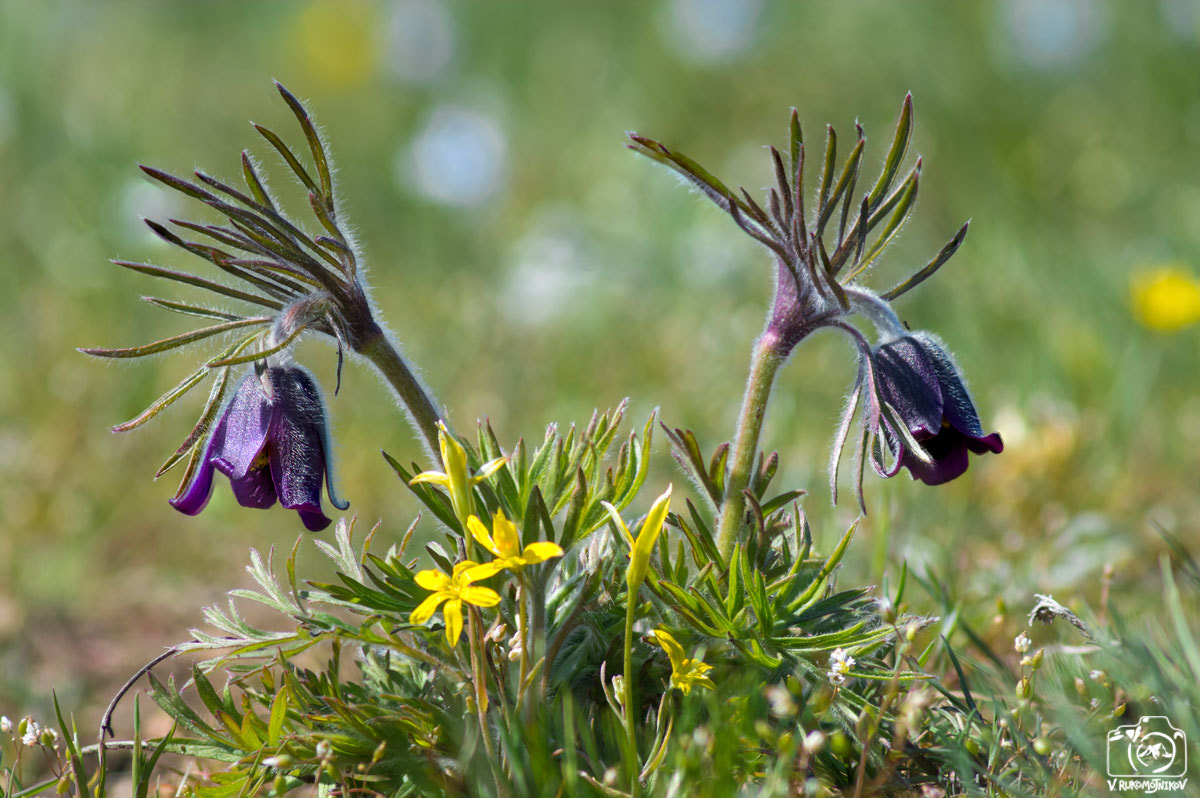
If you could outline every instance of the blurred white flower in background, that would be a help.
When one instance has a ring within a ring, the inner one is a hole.
[[[755,38],[762,9],[762,0],[669,0],[663,24],[667,41],[679,56],[685,60],[703,62],[718,62],[732,58],[745,51]]]
[[[1069,64],[1093,49],[1106,31],[1108,21],[1105,9],[1090,0],[1011,0],[1000,7],[1004,25],[1016,46],[1016,56],[1031,66],[1048,67]]]
[[[398,178],[406,179],[415,191],[436,202],[460,206],[478,205],[494,195],[503,184],[507,174],[507,144],[505,134],[499,122],[488,114],[463,106],[448,104],[435,108],[410,145],[402,151],[397,163]]]
[[[403,82],[417,84],[430,82],[442,74],[453,60],[456,53],[457,30],[453,16],[440,0],[401,0],[394,5],[387,23],[386,34],[387,45],[385,58],[389,71]]]

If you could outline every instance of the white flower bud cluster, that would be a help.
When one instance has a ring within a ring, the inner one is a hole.
[[[830,669],[827,675],[832,684],[839,686],[845,683],[847,674],[857,661],[842,648],[838,648],[832,654],[830,660]]]
[[[13,740],[18,741],[27,747],[44,746],[50,748],[58,748],[59,733],[51,727],[43,727],[30,716],[26,716],[18,721],[14,722],[7,716],[0,716],[0,732],[9,734]]]

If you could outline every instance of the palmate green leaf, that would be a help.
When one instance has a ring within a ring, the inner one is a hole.
[[[857,528],[859,522],[857,518],[851,525],[841,539],[830,556],[805,591],[788,605],[789,611],[802,610],[808,607],[818,596],[828,577],[840,562],[845,553],[847,547]]]

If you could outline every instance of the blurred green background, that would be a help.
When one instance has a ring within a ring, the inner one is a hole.
[[[926,157],[917,214],[868,283],[883,290],[923,264],[970,217],[968,241],[938,277],[899,302],[901,317],[948,340],[970,380],[986,427],[1004,434],[1006,453],[974,461],[965,477],[937,490],[901,478],[867,482],[869,517],[852,552],[847,579],[894,578],[902,558],[942,578],[975,618],[990,618],[999,597],[1014,609],[993,634],[1009,634],[1034,591],[1094,602],[1105,563],[1115,568],[1114,596],[1132,610],[1158,602],[1159,524],[1187,542],[1198,539],[1199,333],[1188,313],[1173,331],[1139,323],[1131,290],[1156,268],[1182,269],[1166,305],[1194,294],[1200,243],[1200,4],[1178,2],[839,3],[699,0],[585,2],[35,3],[0,4],[0,713],[43,712],[52,686],[88,727],[125,676],[200,622],[200,609],[243,583],[248,546],[290,548],[301,529],[293,512],[238,509],[223,484],[202,516],[186,519],[166,505],[178,477],[150,478],[189,429],[202,395],[129,435],[108,432],[190,371],[200,352],[114,365],[85,358],[75,346],[130,346],[187,329],[186,321],[137,302],[138,295],[185,296],[185,290],[110,266],[111,256],[204,270],[154,239],[138,219],[204,214],[142,177],[136,163],[236,179],[245,146],[271,164],[274,188],[299,212],[302,199],[246,121],[251,118],[303,143],[270,80],[276,77],[310,104],[336,155],[344,208],[358,230],[379,308],[461,430],[486,415],[508,443],[631,397],[635,425],[657,405],[668,424],[694,428],[707,450],[732,434],[749,351],[771,293],[772,263],[733,223],[663,170],[623,149],[623,130],[634,129],[685,151],[727,181],[757,190],[771,179],[764,143],[785,144],[787,113],[795,105],[814,145],[828,121],[849,137],[856,119],[866,126],[870,169],[881,163],[905,91],[916,99],[914,151]],[[819,545],[828,545],[853,517],[854,506],[830,507],[825,466],[835,420],[854,371],[852,349],[838,336],[818,336],[798,351],[778,382],[764,443],[782,454],[781,485],[805,487]],[[377,453],[382,447],[404,461],[421,455],[384,386],[357,362],[347,367],[341,395],[330,401],[342,491],[362,520],[395,537],[408,525],[416,506]],[[303,343],[299,357],[332,387],[334,349],[318,341]],[[650,491],[682,480],[659,437]]]

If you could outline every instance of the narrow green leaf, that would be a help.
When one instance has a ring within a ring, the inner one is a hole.
[[[78,350],[84,353],[105,358],[135,358],[159,353],[235,329],[249,326],[269,324],[272,320],[268,317],[255,317],[253,318],[239,319],[195,330],[138,347],[114,349],[98,348],[82,348]]]
[[[118,260],[113,260],[113,264],[152,276],[159,277],[194,286],[225,296],[278,310],[283,309],[283,303],[276,300],[236,289],[197,276],[152,265]]]
[[[969,222],[967,222],[959,230],[951,240],[924,267],[904,281],[883,294],[882,298],[888,301],[893,300],[915,287],[931,276],[954,255],[965,239],[968,230]]]
[[[912,131],[913,109],[911,92],[906,95],[903,102],[892,145],[885,159],[884,167],[876,184],[869,196],[869,206],[874,209],[888,190],[897,173],[909,145]]]
[[[255,128],[276,150],[305,186],[312,192],[320,193],[321,189],[304,168],[298,159],[277,134],[262,125],[254,124]]]
[[[202,368],[189,376],[157,399],[141,413],[129,421],[116,425],[111,428],[113,432],[123,432],[133,429],[146,423],[188,392],[205,377],[207,369]]]
[[[229,321],[244,318],[239,315],[204,307],[176,301],[146,296],[142,296],[142,300],[157,307],[191,316]]]
[[[288,91],[282,84],[276,82],[277,89],[294,114],[302,129],[308,141],[321,184],[320,196],[324,200],[330,219],[333,215],[333,193],[331,173],[322,143],[308,112],[295,96]]]

